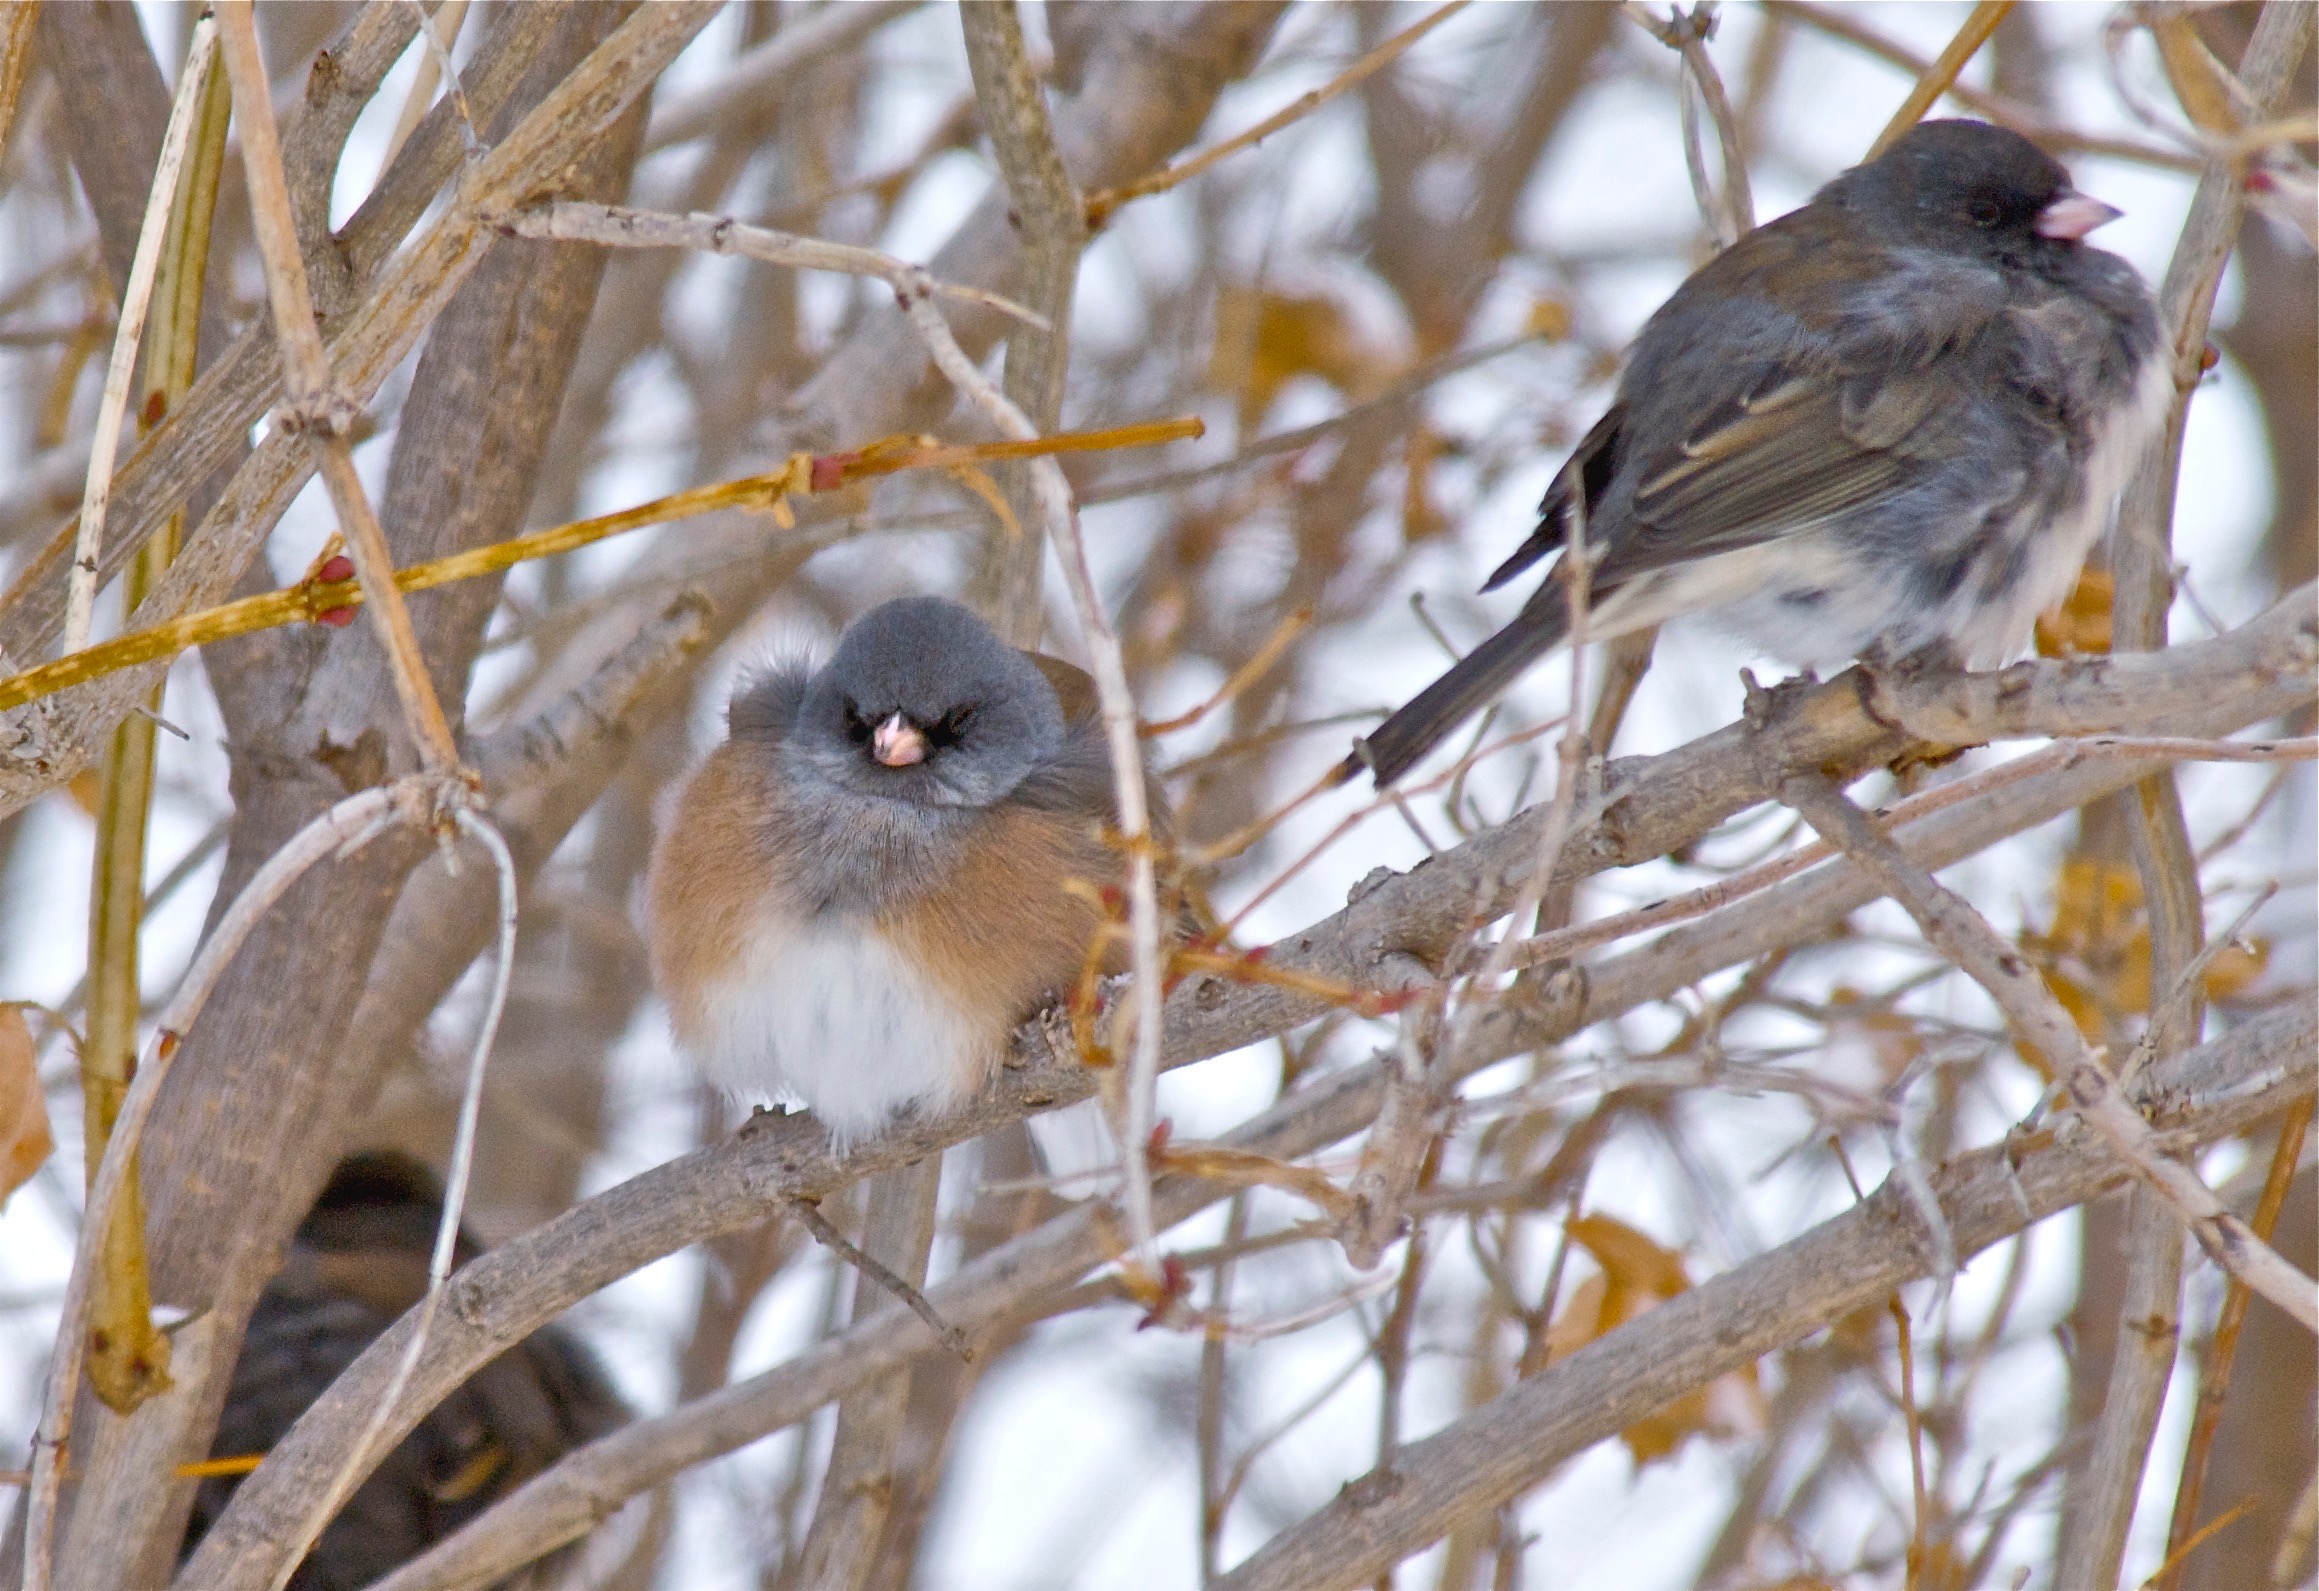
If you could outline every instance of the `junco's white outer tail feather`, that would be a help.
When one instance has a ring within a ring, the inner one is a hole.
[[[2079,241],[2115,211],[2070,189],[2066,172],[2022,137],[1982,123],[1922,123],[1884,155],[1832,181],[1805,207],[1755,230],[1695,273],[1642,329],[1612,408],[1581,442],[1546,494],[1538,527],[1490,579],[1493,588],[1562,548],[1582,502],[1589,556],[1590,640],[1703,611],[1774,656],[1820,667],[1874,651],[1895,658],[1938,650],[1974,667],[2000,664],[2027,644],[2036,615],[2066,594],[2173,396],[2151,294],[2126,262]],[[1372,733],[1343,768],[1390,783],[1565,635],[1567,564],[1559,561],[1513,621]]]
[[[1101,837],[1114,820],[1110,777],[1091,684],[1070,665],[1013,651],[958,604],[930,598],[891,601],[854,622],[825,668],[782,667],[737,695],[728,714],[732,732],[679,793],[655,851],[649,886],[653,969],[680,1046],[708,1077],[744,1097],[788,1096],[813,1110],[841,1145],[875,1134],[901,1108],[942,1114],[984,1086],[1018,1023],[1076,983],[1103,919],[1092,892],[1118,883],[1122,859]]]

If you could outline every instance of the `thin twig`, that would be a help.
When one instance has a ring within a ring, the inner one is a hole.
[[[943,1319],[917,1288],[846,1238],[822,1213],[818,1199],[795,1197],[785,1200],[785,1207],[825,1246],[904,1304],[933,1330],[945,1347],[965,1363],[975,1362],[971,1341],[962,1330]]]
[[[139,943],[145,918],[143,886],[162,688],[157,684],[144,708],[115,727],[102,760],[90,905],[86,1037],[81,1049],[85,1165],[94,1176],[136,1060],[141,999]],[[142,437],[182,401],[192,383],[211,223],[224,154],[230,98],[223,75],[214,70],[215,28],[209,23],[195,119],[168,211],[160,260],[152,279],[141,377],[134,410]],[[133,1165],[106,1242],[106,1271],[96,1303],[88,1376],[100,1399],[124,1415],[169,1386],[170,1339],[153,1325],[141,1188]],[[122,579],[122,612],[133,612],[176,556],[183,516],[172,516],[140,545]]]
[[[1916,920],[1927,941],[1989,993],[2021,1038],[2046,1056],[2084,1117],[2129,1167],[2175,1210],[2212,1260],[2268,1298],[2307,1330],[2319,1336],[2319,1289],[2259,1238],[2188,1169],[2158,1150],[2151,1127],[2127,1102],[2068,1014],[2020,952],[2003,940],[1981,915],[1912,861],[1821,775],[1802,775],[1789,780],[1782,798],[1877,880]]]
[[[849,0],[846,4],[819,8],[792,19],[785,17],[779,30],[730,63],[722,75],[697,89],[656,99],[645,134],[644,151],[648,154],[705,134],[736,110],[762,117],[794,85],[808,79],[811,67],[857,45],[887,22],[917,9],[924,0]]]
[[[1920,77],[1863,157],[1873,161],[1919,121],[1935,102],[1952,87],[1963,68],[2013,8],[2014,0],[1979,0],[1961,28]]]
[[[2252,1294],[2244,1282],[2234,1276],[2229,1282],[2208,1350],[2201,1366],[2195,1412],[2169,1528],[2166,1560],[2149,1584],[2157,1591],[2176,1591],[2184,1560],[2199,1541],[2234,1515],[2229,1511],[2203,1528],[2196,1528],[2207,1468],[2232,1377],[2238,1345]],[[2272,1237],[2296,1169],[2313,1115],[2313,1101],[2304,1098],[2291,1106],[2280,1126],[2278,1140],[2250,1226],[2266,1242]]]
[[[973,303],[1043,330],[1049,323],[1044,316],[995,292],[936,279],[922,267],[872,249],[797,235],[708,214],[677,215],[574,200],[560,200],[488,218],[491,225],[511,236],[629,248],[682,248],[751,259],[779,266],[869,277],[886,283],[898,292],[922,292]]]
[[[1148,736],[1160,736],[1191,727],[1244,692],[1251,685],[1268,672],[1312,622],[1313,610],[1309,605],[1293,610],[1210,697],[1186,712],[1166,720],[1144,723],[1142,733]]]
[[[1898,1291],[1888,1296],[1887,1307],[1896,1325],[1896,1348],[1901,1396],[1909,1448],[1913,1508],[1910,1535],[1906,1553],[1906,1588],[1913,1591],[1920,1585],[1925,1566],[1929,1515],[1923,1444],[1923,1420],[1916,1395],[1913,1335],[1909,1315]],[[1952,1255],[1946,1266],[1953,1273],[1955,1261]],[[1941,1285],[1948,1285],[1945,1273]]]
[[[422,0],[405,0],[419,9],[421,34],[427,45],[416,65],[413,82],[379,165],[382,171],[392,163],[432,105],[437,85],[447,82],[457,110],[463,135],[471,152],[479,146],[479,139],[467,101],[450,57],[450,49],[456,41],[469,8],[469,0],[442,0],[431,17],[426,11]]]
[[[394,574],[391,551],[354,468],[347,436],[356,417],[354,401],[334,387],[328,354],[323,346],[298,242],[264,63],[256,35],[251,0],[219,0],[217,14],[234,99],[256,235],[267,278],[269,301],[283,358],[285,401],[277,417],[289,430],[304,434],[333,503],[391,673],[407,729],[428,771],[452,777],[459,766],[457,747],[430,678]]]
[[[302,875],[328,856],[349,856],[400,823],[429,821],[434,805],[419,785],[406,780],[350,796],[309,823],[259,869],[209,935],[159,1022],[123,1104],[103,1161],[90,1187],[45,1391],[40,1429],[34,1440],[25,1530],[24,1591],[48,1591],[51,1569],[51,1541],[64,1449],[70,1433],[86,1335],[85,1320],[98,1252],[154,1102],[186,1035],[232,959],[266,912]]]
[[[1470,4],[1471,0],[1454,0],[1369,52],[1328,83],[1299,97],[1296,101],[1255,126],[1185,160],[1134,181],[1086,196],[1087,226],[1099,229],[1119,207],[1133,200],[1166,191],[1206,172],[1224,159],[1258,143],[1353,88],[1395,60],[1436,27]]]
[[[2090,760],[2112,757],[2140,760],[2152,757],[2221,762],[2291,762],[2319,758],[2319,737],[2265,741],[2241,741],[2187,737],[2100,735],[2059,739],[2044,749],[1922,791],[1874,814],[1878,820],[1896,828],[2013,784]],[[1541,966],[1596,946],[1695,917],[1780,882],[1837,853],[1825,840],[1816,840],[1689,892],[1567,928],[1518,939],[1510,963],[1519,968]]]
[[[85,646],[91,625],[105,518],[110,498],[114,462],[128,407],[128,398],[181,169],[218,44],[217,22],[206,13],[195,24],[167,124],[115,332],[92,443],[67,593],[67,605],[61,649],[67,654]]]
[[[1717,69],[1704,46],[1715,30],[1716,18],[1711,3],[1696,4],[1688,17],[1676,6],[1663,24],[1638,0],[1630,0],[1624,11],[1681,58],[1685,82],[1695,87],[1717,132],[1724,182],[1719,195],[1707,179],[1696,110],[1690,93],[1678,89],[1686,162],[1698,207],[1721,247],[1727,247],[1754,227],[1754,209],[1737,122]]]
[[[486,1068],[504,1011],[514,965],[518,919],[517,872],[505,839],[488,820],[472,810],[458,809],[452,814],[458,830],[486,848],[497,878],[498,930],[492,980],[466,1068],[450,1163],[429,1264],[427,1286],[408,1347],[359,1436],[350,1444],[322,1495],[306,1516],[274,1577],[272,1591],[283,1591],[318,1536],[373,1467],[373,1451],[423,1353],[430,1330],[440,1311],[445,1285],[454,1266],[473,1161]]]
[[[727,509],[768,510],[779,520],[788,496],[840,491],[853,483],[904,470],[946,468],[963,463],[1162,443],[1201,435],[1200,421],[1187,418],[1051,436],[1036,441],[943,445],[925,438],[891,437],[842,454],[794,454],[780,470],[691,489],[613,513],[580,520],[396,570],[392,583],[401,594],[424,591],[569,551],[634,530]],[[294,622],[345,622],[365,600],[358,580],[317,576],[282,589],[190,613],[0,678],[0,712],[126,668],[174,657],[184,650]]]
[[[29,67],[33,51],[34,29],[39,17],[39,0],[22,0],[17,4],[0,9],[0,173],[6,172],[10,133],[16,122],[21,91],[30,74]]]
[[[1069,483],[1052,459],[1040,458],[1033,467],[1050,543],[1060,558],[1089,653],[1110,755],[1119,824],[1129,863],[1128,891],[1131,992],[1120,1011],[1133,1036],[1126,1082],[1124,1194],[1141,1277],[1156,1286],[1159,1279],[1148,1154],[1161,1045],[1162,959],[1153,828],[1147,804],[1137,712],[1118,638],[1105,611],[1080,530]],[[1034,441],[1036,431],[1018,408],[986,380],[964,354],[927,294],[904,290],[896,296],[945,377],[1009,438]]]
[[[2200,168],[2197,159],[2160,145],[2085,133],[2051,122],[2036,108],[1952,81],[1946,93],[1969,112],[2024,134],[2057,151],[2091,154],[2178,172],[2194,173]],[[1931,63],[1866,25],[1853,13],[1801,0],[1763,0],[1765,11],[1779,20],[1799,23],[1919,79],[1931,70]]]

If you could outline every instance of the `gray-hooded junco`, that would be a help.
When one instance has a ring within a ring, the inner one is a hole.
[[[427,1416],[348,1500],[288,1583],[289,1591],[358,1591],[429,1548],[573,1448],[616,1429],[629,1415],[584,1346],[557,1326],[548,1326],[485,1367]],[[427,1168],[403,1154],[366,1152],[343,1160],[296,1233],[286,1265],[264,1290],[249,1323],[211,1449],[218,1457],[264,1454],[372,1340],[422,1297],[441,1208],[441,1189]],[[215,1476],[201,1482],[183,1546],[188,1553],[224,1509],[240,1478]],[[462,1232],[458,1249],[462,1263],[479,1250]]]
[[[654,856],[649,887],[653,968],[679,1044],[712,1080],[745,1096],[789,1095],[814,1111],[840,1145],[876,1133],[899,1108],[947,1111],[981,1088],[1016,1025],[1077,981],[1104,917],[1090,891],[1118,885],[1124,866],[1102,831],[1116,821],[1112,782],[1092,680],[1068,663],[1011,649],[965,607],[935,597],[885,602],[850,624],[825,667],[782,666],[735,695],[728,712],[730,734],[678,793]]]
[[[2001,663],[2026,644],[2036,615],[2066,594],[2174,392],[2151,295],[2128,263],[2081,240],[2119,212],[2072,189],[2066,171],[2022,137],[1983,123],[1929,121],[1823,188],[1808,205],[1753,231],[1691,276],[1643,327],[1614,403],[1549,486],[1539,526],[1484,586],[1492,590],[1566,544],[1574,500],[1582,501],[1591,569],[1588,638],[1602,640],[1704,609],[1771,654],[1805,666],[1940,653],[1972,667]],[[1568,562],[1559,560],[1516,617],[1358,744],[1341,771],[1393,781],[1566,635]]]

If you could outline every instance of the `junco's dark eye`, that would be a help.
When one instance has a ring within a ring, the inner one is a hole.
[[[1978,198],[1969,202],[1966,208],[1967,217],[1975,226],[1986,229],[1996,226],[2003,217],[2003,209],[1994,199]]]
[[[848,700],[843,707],[845,731],[850,739],[858,744],[868,744],[874,732],[874,725],[862,715],[854,703]]]

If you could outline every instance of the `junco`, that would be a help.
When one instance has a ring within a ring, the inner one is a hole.
[[[346,1503],[288,1583],[290,1591],[358,1591],[430,1547],[573,1448],[623,1425],[629,1415],[585,1348],[562,1329],[550,1325],[486,1366],[426,1417]],[[288,1261],[260,1297],[241,1348],[211,1451],[219,1457],[265,1453],[368,1344],[422,1296],[441,1205],[441,1189],[425,1166],[399,1153],[365,1153],[342,1160],[294,1238]],[[201,1482],[184,1544],[187,1554],[222,1512],[240,1477],[213,1477]],[[461,1262],[479,1250],[461,1234]]]
[[[787,1095],[812,1108],[840,1146],[875,1133],[903,1106],[944,1112],[981,1088],[1016,1025],[1078,980],[1104,916],[1089,892],[1119,883],[1124,863],[1102,834],[1117,818],[1093,681],[1068,663],[1010,648],[965,607],[939,598],[905,598],[876,607],[849,625],[825,667],[781,666],[736,694],[728,710],[729,735],[678,793],[653,858],[649,886],[653,969],[680,1045],[711,1079],[745,1096]]]
[[[2001,663],[2027,642],[2036,615],[2067,593],[2141,452],[2163,421],[2173,390],[2151,295],[2128,263],[2081,240],[2120,212],[2071,188],[2066,171],[2021,136],[1976,121],[1921,123],[1883,154],[1828,183],[1806,206],[1753,231],[1692,275],[1643,327],[1614,403],[1549,486],[1537,528],[1483,587],[1492,590],[1566,545],[1574,502],[1582,502],[1591,573],[1587,637],[1600,641],[1704,609],[1771,654],[1805,666],[1932,655],[1974,667]],[[1569,564],[1560,559],[1516,617],[1360,742],[1340,772],[1390,783],[1566,635]]]

